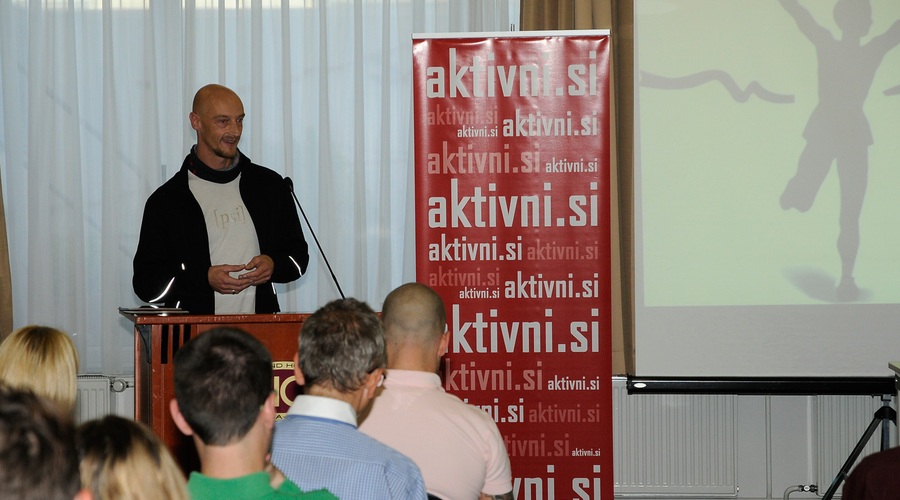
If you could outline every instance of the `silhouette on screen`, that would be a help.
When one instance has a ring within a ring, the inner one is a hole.
[[[816,48],[818,68],[818,104],[810,116],[803,134],[806,145],[799,158],[795,175],[789,181],[780,198],[781,207],[786,210],[793,208],[803,213],[810,209],[832,164],[836,164],[840,193],[839,233],[836,245],[841,262],[841,276],[835,293],[839,301],[854,301],[859,297],[859,291],[853,276],[860,240],[859,222],[866,191],[868,175],[868,147],[874,143],[871,129],[864,111],[864,105],[877,70],[886,54],[900,42],[900,21],[896,22],[885,32],[862,45],[861,38],[868,34],[872,24],[872,10],[868,0],[839,0],[834,8],[834,20],[841,32],[840,38],[836,39],[829,30],[818,24],[810,13],[796,0],[780,0],[781,5],[794,19],[799,29]]]

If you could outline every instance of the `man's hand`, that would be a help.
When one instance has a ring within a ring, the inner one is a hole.
[[[252,259],[243,269],[248,271],[238,278],[245,283],[245,286],[266,284],[270,279],[274,270],[274,262],[272,258],[266,255],[258,255]]]
[[[239,293],[249,286],[249,282],[241,277],[236,278],[232,277],[230,273],[243,271],[246,266],[238,265],[217,265],[209,267],[208,274],[208,281],[211,287],[217,292],[223,294],[235,294]]]

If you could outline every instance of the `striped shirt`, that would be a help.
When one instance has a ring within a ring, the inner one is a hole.
[[[424,500],[427,496],[423,479],[418,467],[406,456],[357,430],[355,410],[348,403],[330,398],[305,395],[299,395],[284,419],[276,422],[272,448],[272,463],[303,490],[326,489],[342,500],[403,499]]]

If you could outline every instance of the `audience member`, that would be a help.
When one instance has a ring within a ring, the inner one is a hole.
[[[897,472],[900,468],[900,447],[895,447],[873,453],[865,457],[855,466],[847,477],[842,489],[841,500],[894,500],[900,497],[900,476]]]
[[[429,494],[446,499],[513,499],[510,463],[503,439],[495,423],[487,413],[445,392],[438,372],[441,356],[447,352],[449,336],[446,326],[446,312],[442,300],[432,289],[417,283],[408,283],[390,292],[383,305],[382,315],[385,331],[388,370],[385,382],[360,425],[360,430],[410,457],[421,469]]]
[[[94,500],[188,500],[184,476],[167,449],[149,428],[133,420],[113,415],[83,423],[77,430],[76,443],[80,460],[81,485],[91,492]]]
[[[15,330],[0,345],[0,381],[15,387],[30,389],[39,396],[46,398],[60,405],[64,411],[74,413],[77,389],[78,355],[72,339],[65,333],[52,327],[31,325]]]
[[[276,424],[271,460],[293,481],[305,488],[327,488],[343,500],[366,499],[426,499],[426,492],[419,468],[407,457],[359,431],[357,427],[357,413],[368,404],[382,378],[385,361],[385,352],[382,324],[368,304],[353,299],[331,301],[303,321],[298,343],[298,354],[294,357],[296,381],[304,387],[304,393],[296,398],[284,419]]]
[[[174,378],[175,398],[170,403],[170,411],[179,430],[193,438],[201,464],[201,470],[190,474],[187,486],[193,500],[218,499],[285,498],[330,499],[336,498],[324,490],[305,493],[266,462],[276,415],[274,400],[272,360],[271,354],[260,341],[240,329],[223,327],[210,330],[195,337],[178,350],[174,360]]]
[[[91,499],[90,493],[81,489],[79,480],[78,459],[75,443],[75,425],[72,415],[56,405],[26,389],[22,389],[0,384],[0,498],[7,500],[52,500]]]

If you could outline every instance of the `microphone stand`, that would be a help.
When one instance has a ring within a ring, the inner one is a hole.
[[[312,227],[304,211],[294,190],[293,183],[289,176],[284,178],[289,188],[289,190],[307,225],[319,251],[330,273],[332,279],[337,288],[342,299],[346,298],[333,271]]]

